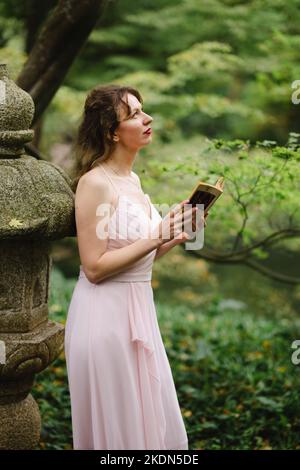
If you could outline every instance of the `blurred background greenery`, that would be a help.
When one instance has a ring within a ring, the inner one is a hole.
[[[300,336],[298,314],[300,303],[299,270],[299,147],[300,118],[299,107],[291,102],[292,83],[300,77],[300,0],[209,0],[205,2],[194,0],[112,0],[106,2],[103,12],[64,76],[49,104],[35,124],[36,135],[34,144],[43,157],[70,172],[74,156],[73,145],[87,91],[97,84],[116,83],[138,87],[144,99],[144,110],[153,116],[153,140],[150,146],[140,151],[134,169],[140,176],[144,191],[149,194],[154,204],[172,204],[186,198],[199,179],[213,183],[220,174],[225,175],[225,193],[210,213],[205,232],[205,248],[191,255],[180,245],[154,264],[152,280],[160,326],[171,365],[190,442],[190,448],[245,448],[252,449],[299,448],[300,416],[297,390],[299,386],[299,368],[291,363],[291,343]],[[0,0],[0,62],[7,62],[11,77],[17,80],[39,40],[40,27],[51,15],[58,2],[51,0],[40,3],[34,1]],[[64,354],[54,364],[36,378],[34,393],[42,410],[43,430],[40,448],[59,449],[72,448],[70,407]],[[53,267],[51,285],[50,317],[64,322],[80,265],[76,239],[70,237],[52,244]],[[270,237],[273,243],[262,242]]]

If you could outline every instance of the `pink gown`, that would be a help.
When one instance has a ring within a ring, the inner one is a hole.
[[[65,350],[71,405],[73,444],[73,449],[118,450],[143,450],[188,449],[188,440],[168,359],[159,328],[151,283],[153,262],[157,250],[153,250],[124,271],[111,276],[96,284],[91,283],[86,277],[81,266],[68,311],[65,329]],[[136,241],[140,236],[141,230],[151,228],[161,221],[161,216],[147,195],[151,211],[151,217],[125,194],[121,194],[106,171],[107,176],[118,194],[117,206],[109,222],[108,250],[115,250]]]

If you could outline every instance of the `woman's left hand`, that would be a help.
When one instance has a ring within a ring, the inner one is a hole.
[[[185,242],[191,239],[190,235],[186,232],[183,232],[173,240],[175,241],[174,246]],[[195,222],[197,210],[195,212],[192,219],[192,229],[194,233],[196,230],[196,222]],[[208,212],[203,216],[201,217],[200,222],[204,221],[204,229],[207,225],[206,218],[207,218],[209,214]]]
[[[207,212],[204,217],[204,219],[205,219],[208,217],[209,213]],[[204,228],[205,228],[207,224],[206,220],[205,220],[204,221]]]
[[[197,210],[194,214],[193,218],[192,219],[192,228],[194,232],[197,226],[196,225],[196,218]],[[209,214],[208,212],[204,214],[205,215],[201,217],[200,222],[204,222],[204,229],[207,225],[206,218],[207,218]]]

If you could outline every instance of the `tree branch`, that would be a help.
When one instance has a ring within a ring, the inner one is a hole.
[[[61,84],[78,53],[85,41],[96,24],[100,15],[107,3],[107,0],[60,0],[42,27],[35,44],[32,49],[28,59],[21,72],[17,80],[17,84],[22,88],[30,93],[36,105],[36,109],[33,124],[37,121],[52,99]]]
[[[244,264],[257,271],[269,278],[282,282],[295,285],[300,283],[300,278],[289,276],[282,274],[260,264],[251,257],[251,251],[252,251],[259,246],[265,245],[266,246],[279,241],[280,239],[284,239],[290,237],[300,236],[300,229],[285,229],[270,235],[263,240],[252,245],[252,246],[234,253],[222,253],[208,248],[204,248],[199,252],[191,250],[186,251],[187,254],[194,257],[216,263],[223,264]]]

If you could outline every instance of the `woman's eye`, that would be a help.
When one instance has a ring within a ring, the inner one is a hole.
[[[133,117],[137,115],[139,111],[138,109],[136,112],[135,110],[135,113],[131,116]]]

